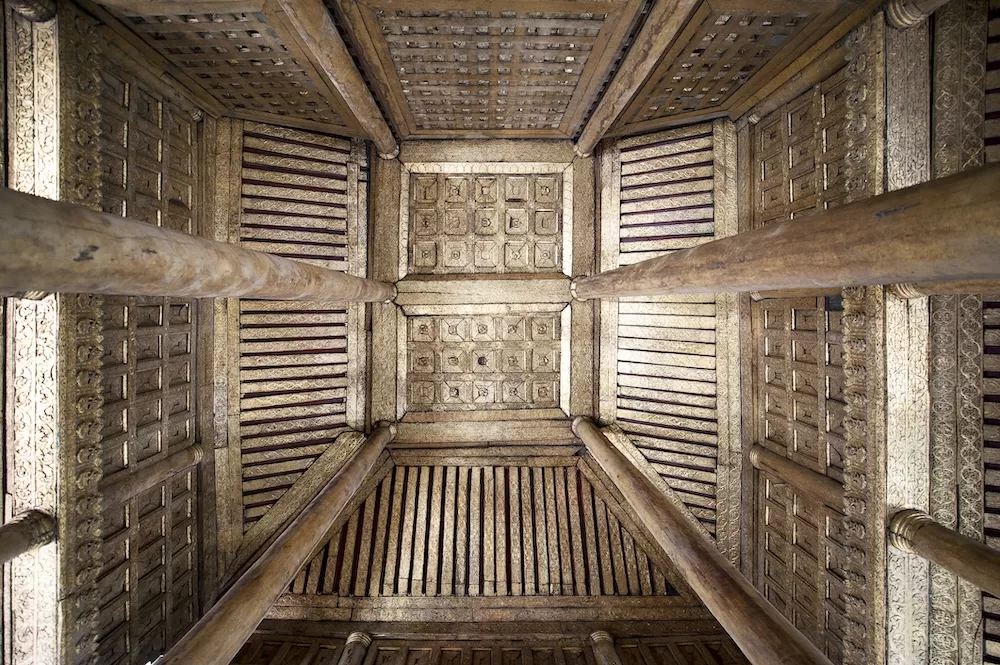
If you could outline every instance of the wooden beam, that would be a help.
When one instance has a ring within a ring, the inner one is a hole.
[[[395,428],[391,425],[380,425],[372,433],[355,455],[329,481],[299,515],[222,597],[167,653],[156,661],[156,665],[229,665],[271,607],[320,545],[347,504],[362,485],[394,434]]]
[[[203,457],[202,445],[196,444],[175,452],[148,466],[136,470],[128,469],[102,478],[101,493],[105,505],[118,505],[137,495],[150,489],[199,464]]]
[[[264,0],[99,0],[99,4],[126,14],[146,16],[165,15],[208,14],[215,13],[249,13],[262,11],[264,4]]]
[[[684,579],[754,665],[830,665],[830,661],[771,604],[718,550],[712,541],[691,525],[679,509],[662,494],[601,432],[589,418],[578,417],[573,424],[574,431],[583,441],[590,453],[606,473]]]
[[[0,292],[13,295],[30,291],[188,297],[243,297],[264,299],[342,301],[387,301],[395,295],[391,284],[351,276],[344,273],[120,217],[61,202],[3,189],[0,195]]]
[[[993,164],[870,198],[808,217],[771,224],[765,227],[592,276],[574,279],[571,288],[578,299],[637,295],[734,292],[836,287],[915,282],[1000,279],[1000,165]]]
[[[656,67],[660,59],[682,29],[695,8],[700,4],[699,0],[658,0],[651,9],[635,41],[623,59],[612,81],[602,95],[594,111],[584,127],[575,145],[575,152],[582,157],[589,157],[598,143],[619,117]]]
[[[614,641],[610,633],[601,629],[590,634],[590,640],[594,655],[598,665],[623,665],[615,648]]]
[[[798,491],[808,494],[837,512],[844,513],[844,493],[843,484],[830,477],[815,471],[770,450],[758,444],[754,444],[750,449],[749,460],[755,468],[767,471],[781,480],[789,484]]]
[[[1000,598],[1000,551],[987,546],[983,543],[961,534],[940,524],[924,511],[906,508],[896,513],[889,522],[889,540],[892,545],[904,551],[924,557],[991,594]]]
[[[310,57],[344,100],[359,125],[373,141],[381,157],[388,159],[398,156],[399,147],[372,94],[351,56],[333,21],[329,11],[322,0],[278,0],[303,45],[309,52]]]
[[[345,644],[338,661],[338,665],[360,665],[364,659],[366,652],[372,641],[372,637],[367,633],[358,631],[354,631],[348,636]]]

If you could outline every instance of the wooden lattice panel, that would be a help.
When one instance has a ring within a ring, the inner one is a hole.
[[[650,555],[652,546],[635,532],[615,502],[576,466],[394,466],[356,511],[334,528],[330,538],[309,565],[301,571],[290,588],[292,593],[342,596],[431,596],[640,595],[679,596],[678,591]]]
[[[105,504],[103,517],[104,565],[100,580],[99,650],[101,662],[143,664],[165,652],[198,618],[198,574],[197,471],[189,470],[121,504]],[[197,306],[193,300],[118,296],[104,298],[103,431],[104,478],[121,478],[113,474],[137,471],[195,443],[197,415]],[[132,74],[128,68],[106,62],[101,64],[101,114],[102,206],[105,211],[188,233],[197,233],[197,127],[192,118],[193,108],[176,101],[176,96]]]
[[[562,267],[562,173],[505,175],[415,174],[410,175],[409,254],[409,273],[496,273],[559,272]]]
[[[846,82],[842,69],[822,83],[764,118],[753,128],[754,156],[754,197],[753,226],[757,228],[775,220],[785,220],[817,210],[823,210],[842,203],[846,195],[845,158],[848,149],[845,131],[847,123]]]
[[[756,415],[755,442],[804,466],[843,482],[844,427],[845,407],[841,311],[835,298],[819,309],[814,299],[792,300],[766,300],[753,304],[755,384],[754,411]],[[841,662],[844,615],[841,524],[843,514],[800,493],[766,471],[756,473],[755,491],[757,532],[757,584],[775,606],[836,662]]]
[[[560,3],[518,1],[501,5],[480,1],[461,7],[429,0],[407,3],[406,7],[382,0],[337,0],[338,19],[349,25],[362,61],[381,92],[398,128],[405,135],[431,136],[443,133],[567,137],[576,130],[613,67],[617,55],[628,44],[632,22],[644,3],[640,1]]]
[[[304,55],[285,41],[272,24],[276,19],[261,12],[220,12],[215,13],[169,14],[123,14],[122,21],[149,45],[201,86],[227,109],[313,122],[332,127],[350,125],[343,111],[343,102],[326,86],[318,87],[319,77]]]

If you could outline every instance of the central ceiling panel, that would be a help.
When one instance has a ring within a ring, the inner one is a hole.
[[[403,4],[389,0],[328,0],[357,52],[367,78],[403,138],[427,138],[458,135],[504,137],[571,138],[579,128],[625,47],[647,0],[588,1],[582,0],[491,2],[487,1],[417,0]]]

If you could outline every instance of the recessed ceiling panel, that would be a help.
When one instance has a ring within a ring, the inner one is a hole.
[[[615,2],[564,0],[553,2],[459,2],[440,0],[409,2],[337,0],[338,19],[345,24],[371,81],[400,131],[404,136],[468,135],[569,137],[577,130],[627,42],[635,19],[646,0]]]

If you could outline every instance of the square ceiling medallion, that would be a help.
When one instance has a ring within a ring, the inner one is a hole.
[[[571,0],[496,3],[483,0],[456,3],[439,0],[418,0],[401,5],[390,0],[332,0],[339,23],[344,25],[376,92],[403,138],[426,138],[443,135],[570,138],[576,132],[619,57],[646,0],[589,1]]]

